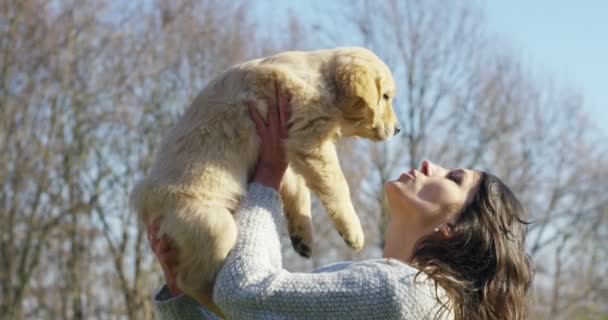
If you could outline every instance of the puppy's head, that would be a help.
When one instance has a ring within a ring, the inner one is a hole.
[[[337,90],[336,102],[342,113],[342,133],[348,136],[362,137],[376,141],[385,140],[395,135],[401,130],[394,112],[392,102],[396,92],[396,88],[392,74],[387,66],[371,51],[361,48],[348,48],[339,50],[336,56],[334,73]]]

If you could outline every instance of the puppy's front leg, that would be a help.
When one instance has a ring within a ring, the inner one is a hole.
[[[358,216],[356,214],[351,201],[349,188],[340,166],[335,146],[332,142],[324,142],[320,147],[302,152],[296,152],[293,160],[291,163],[296,171],[302,175],[306,180],[307,185],[318,195],[341,236],[348,245],[357,251],[362,249],[364,244],[364,236]]]
[[[288,224],[288,229],[292,244],[294,248],[301,256],[309,258],[311,256],[312,244],[311,198],[309,190],[303,177],[294,172],[289,166],[282,181],[281,191],[280,191]]]

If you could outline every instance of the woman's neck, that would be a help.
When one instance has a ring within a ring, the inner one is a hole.
[[[412,260],[414,252],[414,247],[416,243],[423,235],[422,228],[418,228],[411,223],[407,223],[401,219],[392,219],[387,229],[385,237],[385,245],[383,255],[384,258],[392,258],[404,261],[409,263]]]

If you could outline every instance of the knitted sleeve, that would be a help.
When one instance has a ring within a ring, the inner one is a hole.
[[[372,261],[351,264],[346,268],[339,268],[313,273],[292,273],[282,268],[278,228],[281,224],[282,206],[278,193],[273,189],[254,183],[249,186],[248,195],[235,215],[239,228],[239,237],[216,281],[214,289],[214,300],[229,319],[423,319],[427,318],[430,299],[422,298],[412,281],[414,273],[401,264],[380,263]]]

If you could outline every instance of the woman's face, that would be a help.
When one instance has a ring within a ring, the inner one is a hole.
[[[449,170],[424,160],[419,171],[414,169],[402,174],[399,178],[385,183],[385,190],[388,202],[393,218],[407,218],[409,222],[416,223],[423,227],[435,227],[450,220],[462,208],[472,202],[479,183],[480,176],[478,172],[466,169],[453,169]]]

